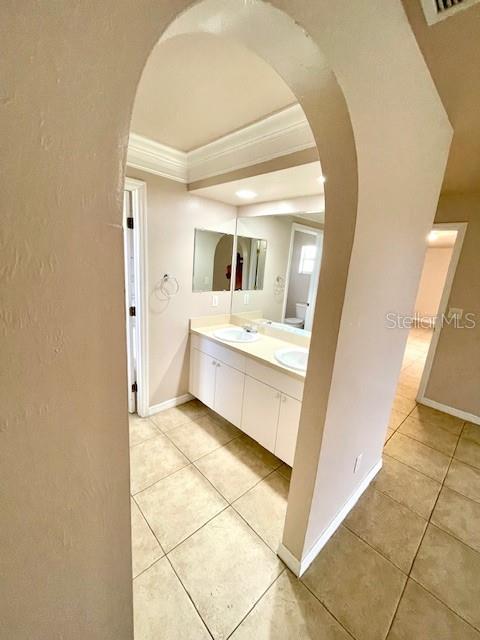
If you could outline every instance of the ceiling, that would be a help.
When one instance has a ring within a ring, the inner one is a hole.
[[[296,102],[295,96],[268,63],[245,47],[233,41],[208,34],[188,34],[174,37],[158,43],[151,54],[140,82],[132,116],[131,131],[181,151],[189,151],[221,137]]]
[[[429,27],[426,22],[419,0],[402,0],[411,25],[454,129],[454,134],[442,191],[461,193],[469,191],[480,191],[480,20],[480,4],[475,5]]]
[[[324,185],[317,180],[321,175],[320,163],[318,161],[273,172],[258,175],[234,181],[214,185],[197,189],[190,191],[197,195],[237,206],[262,202],[273,201],[302,196],[319,195],[324,193]],[[242,190],[247,190],[256,194],[255,196],[247,199],[240,197],[235,193]]]

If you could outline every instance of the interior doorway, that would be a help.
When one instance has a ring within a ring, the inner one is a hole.
[[[136,413],[144,418],[149,412],[148,383],[148,316],[146,303],[147,289],[147,265],[146,227],[146,186],[144,182],[126,177],[123,195],[123,230],[125,289],[125,311],[127,362],[127,386],[128,408],[129,413]]]
[[[399,395],[427,405],[433,406],[425,395],[432,364],[443,325],[447,322],[454,322],[461,310],[448,307],[450,293],[466,230],[466,223],[453,223],[451,224],[435,224],[427,237],[427,246],[424,265],[417,294],[413,324],[410,330],[397,389]]]
[[[323,244],[323,229],[293,223],[291,233],[287,273],[286,292],[282,317],[282,321],[295,327],[311,331],[313,322]]]

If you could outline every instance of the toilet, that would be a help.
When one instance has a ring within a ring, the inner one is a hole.
[[[307,307],[307,303],[296,303],[295,308],[296,306],[296,317],[285,318],[284,323],[291,327],[303,329],[304,325]]]

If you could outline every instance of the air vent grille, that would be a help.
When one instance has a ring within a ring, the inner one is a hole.
[[[421,0],[424,13],[428,24],[431,25],[454,15],[458,12],[468,8],[480,2],[480,0]]]

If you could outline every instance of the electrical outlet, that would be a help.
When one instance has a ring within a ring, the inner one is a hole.
[[[218,295],[212,295],[212,307],[218,307],[219,302],[219,298]]]
[[[362,453],[358,455],[355,460],[353,472],[355,474],[359,471],[361,464],[363,456],[363,453]]]

